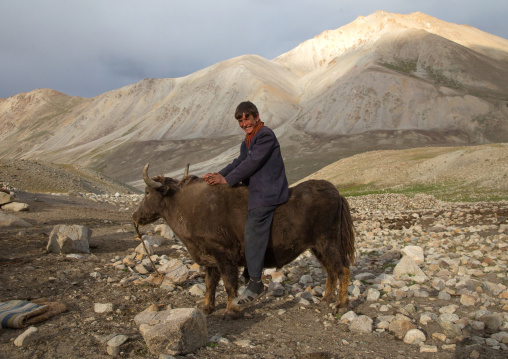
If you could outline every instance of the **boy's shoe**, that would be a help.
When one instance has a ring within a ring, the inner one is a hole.
[[[264,296],[267,292],[268,288],[261,282],[256,283],[250,279],[248,286],[242,294],[233,301],[233,304],[236,305],[245,306],[254,302],[258,299]]]

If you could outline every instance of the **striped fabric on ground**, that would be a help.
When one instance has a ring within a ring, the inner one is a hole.
[[[24,323],[27,319],[40,314],[48,310],[46,305],[41,306],[31,302],[22,300],[11,300],[11,301],[0,303],[0,323],[2,328],[20,328],[24,327]]]

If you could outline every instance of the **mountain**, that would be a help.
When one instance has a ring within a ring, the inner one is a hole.
[[[218,63],[185,77],[173,79],[148,79],[89,99],[69,96],[49,89],[37,90],[0,100],[0,157],[34,159],[85,166],[141,188],[140,175],[143,164],[150,162],[154,171],[180,176],[186,163],[191,163],[191,172],[198,174],[219,169],[238,154],[242,133],[233,117],[235,106],[242,101],[250,100],[257,104],[263,121],[276,132],[280,140],[290,182],[300,179],[341,158],[370,150],[408,148],[429,145],[468,145],[508,141],[508,41],[469,26],[448,23],[420,13],[401,15],[379,11],[335,30],[326,31],[272,60],[252,55],[242,56]]]

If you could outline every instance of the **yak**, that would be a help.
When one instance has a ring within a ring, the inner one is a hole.
[[[200,265],[205,267],[205,279],[206,289],[205,296],[200,308],[204,313],[209,314],[215,309],[215,297],[217,285],[221,277],[228,297],[225,316],[237,317],[240,309],[232,303],[237,294],[239,279],[239,267],[246,267],[244,249],[244,231],[248,205],[248,186],[209,185],[200,177],[186,175],[180,180],[161,176],[149,178],[147,163],[143,170],[143,178],[146,185],[145,196],[133,214],[133,219],[135,227],[152,223],[161,218],[165,221],[187,248],[193,260]],[[354,228],[348,202],[329,181],[322,180],[308,180],[290,188],[288,201],[275,209],[270,239],[265,255],[264,268],[280,268],[289,263],[309,248],[325,269],[327,274],[326,286],[323,301],[330,303],[334,302],[335,292],[339,280],[338,301],[333,307],[333,313],[346,306],[348,299],[347,290],[350,274],[350,266],[354,262],[355,244]]]

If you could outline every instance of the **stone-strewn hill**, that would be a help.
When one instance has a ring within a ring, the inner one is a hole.
[[[332,164],[303,179],[326,179],[336,185],[343,194],[359,194],[393,192],[411,193],[420,192],[430,193],[444,199],[453,200],[508,199],[508,144],[493,144],[480,146],[464,147],[438,147],[418,148],[396,151],[373,151],[346,158]]]
[[[250,55],[230,59],[178,79],[149,79],[87,99],[72,97],[50,90],[38,90],[0,100],[0,156],[4,158],[25,158],[90,167],[125,182],[136,181],[144,164],[148,162],[166,173],[180,171],[189,161],[198,173],[218,169],[235,156],[242,133],[232,115],[238,102],[249,99],[257,104],[263,121],[277,132],[287,164],[290,181],[295,181],[338,159],[369,150],[410,148],[425,145],[466,145],[508,141],[508,41],[468,26],[451,24],[420,13],[403,15],[380,11],[335,30],[327,31],[273,60]]]
[[[457,201],[508,200],[508,144],[457,147],[428,147],[399,150],[372,151],[345,158],[319,170],[310,176],[303,179],[325,179],[333,183],[346,196],[376,193],[401,193],[406,194],[423,193],[434,195],[440,199]],[[26,191],[35,192],[56,192],[65,193],[88,192],[97,194],[138,193],[145,187],[141,177],[141,172],[132,174],[139,179],[133,182],[135,187],[128,186],[99,173],[85,168],[67,165],[60,165],[30,160],[0,160],[0,183]],[[175,171],[174,178],[182,178],[184,170]],[[153,175],[161,174],[157,169],[153,169]],[[195,174],[191,166],[191,174]]]

